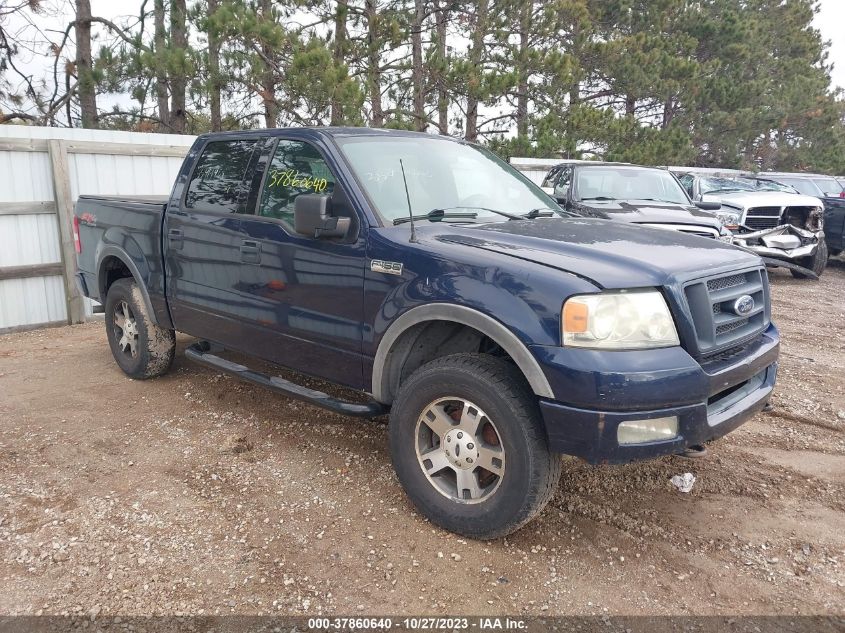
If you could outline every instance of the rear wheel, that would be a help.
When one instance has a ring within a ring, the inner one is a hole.
[[[506,535],[518,529],[541,511],[554,493],[561,471],[561,458],[549,451],[536,399],[519,372],[504,360],[481,354],[457,354],[435,360],[418,369],[404,382],[393,405],[390,421],[390,443],[393,462],[399,479],[412,501],[429,520],[451,531],[474,538],[490,539]]]
[[[113,283],[108,292],[105,305],[105,321],[108,341],[113,355],[119,367],[130,377],[138,379],[146,379],[160,376],[167,372],[172,364],[175,351],[175,331],[157,326],[152,322],[139,288],[133,279],[123,278]]]
[[[819,243],[814,255],[803,259],[798,264],[811,270],[818,276],[821,276],[826,267],[829,257],[828,248],[825,240],[823,238]],[[804,279],[808,277],[804,274],[794,270],[790,270],[791,273],[795,278]]]

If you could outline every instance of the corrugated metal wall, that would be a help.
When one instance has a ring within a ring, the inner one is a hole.
[[[62,263],[62,251],[53,168],[46,140],[66,141],[68,183],[64,184],[73,199],[82,194],[121,195],[165,195],[169,193],[181,163],[180,153],[186,153],[195,137],[92,130],[47,128],[0,124],[0,332],[31,326],[66,321],[68,314],[65,280],[57,266],[45,266],[51,274],[35,276],[35,266]],[[127,149],[127,145],[150,147],[149,155],[136,155]],[[160,146],[164,155],[154,155]],[[30,267],[27,272],[19,267]],[[90,301],[86,311],[91,312]]]
[[[512,157],[510,160],[510,164],[522,173],[536,184],[541,184],[546,175],[551,168],[562,161],[559,159],[540,159],[534,158]]]

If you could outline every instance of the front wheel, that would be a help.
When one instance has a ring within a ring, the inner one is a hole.
[[[817,276],[821,276],[827,265],[829,257],[828,248],[825,239],[821,239],[814,255],[803,259],[800,263],[800,265],[813,271]],[[790,270],[791,273],[795,278],[804,279],[808,277],[804,274],[794,270]]]
[[[163,375],[168,371],[173,362],[175,350],[175,334],[173,330],[162,328],[153,323],[137,284],[132,279],[125,278],[115,281],[109,288],[105,304],[105,321],[108,341],[114,358],[120,368],[129,376],[136,379],[147,379]]]
[[[520,528],[542,510],[554,493],[561,473],[561,458],[549,451],[536,398],[517,369],[505,360],[482,354],[457,354],[434,360],[418,369],[403,384],[392,407],[389,429],[391,453],[395,470],[406,492],[422,514],[434,523],[450,531],[473,538],[488,539],[504,536]]]

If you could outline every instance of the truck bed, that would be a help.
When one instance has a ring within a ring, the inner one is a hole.
[[[165,195],[139,195],[135,196],[95,195],[80,195],[77,203],[91,202],[102,203],[109,203],[110,206],[117,204],[121,206],[130,205],[154,206],[163,209],[167,202],[169,196]]]
[[[77,259],[79,275],[86,295],[95,300],[104,301],[104,297],[100,297],[99,278],[120,261],[142,283],[142,289],[152,311],[166,318],[161,243],[161,227],[169,196],[111,196],[83,195],[78,198],[74,211],[80,244]]]

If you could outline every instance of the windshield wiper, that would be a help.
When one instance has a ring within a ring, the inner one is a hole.
[[[443,219],[457,219],[461,218],[468,219],[473,219],[477,217],[478,213],[448,213],[443,209],[434,209],[423,215],[413,216],[413,218],[409,216],[400,217],[393,220],[393,224],[397,225],[409,222],[413,219],[414,221],[421,220],[436,221],[440,221]]]
[[[458,206],[460,205],[433,210],[430,214],[436,211],[445,212],[454,209],[477,209],[500,215],[512,219],[524,219],[524,217],[520,215],[514,214],[504,211],[480,206]]]
[[[473,219],[478,217],[478,213],[474,212],[466,212],[454,213],[449,211],[455,209],[475,209],[492,213],[506,217],[512,220],[534,219],[538,217],[550,217],[554,215],[554,211],[545,207],[533,209],[524,215],[520,215],[486,207],[476,206],[454,206],[442,208],[434,209],[423,215],[417,216],[412,216],[414,221],[420,220],[439,221],[446,219]],[[393,219],[393,224],[396,225],[409,222],[411,218],[406,216]]]
[[[636,200],[651,201],[662,202],[672,204],[686,204],[684,203],[670,200],[653,198],[636,198]]]
[[[540,217],[552,217],[555,215],[553,210],[546,207],[540,207],[531,210],[525,214],[519,217],[526,219],[534,219]]]
[[[590,201],[594,200],[601,201],[611,201],[616,200],[616,198],[603,196],[598,196],[594,197],[590,197],[582,198],[579,200],[584,201]]]
[[[718,189],[710,190],[702,193],[702,195],[705,195],[713,193],[732,192],[738,192],[749,191],[748,189],[736,188],[720,188]]]

